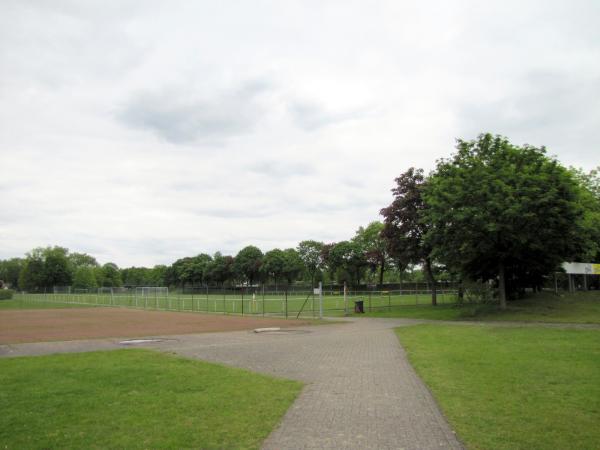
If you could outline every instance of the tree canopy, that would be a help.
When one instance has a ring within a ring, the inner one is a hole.
[[[261,250],[255,246],[249,245],[239,251],[234,260],[233,267],[234,272],[238,274],[243,279],[247,280],[251,286],[253,285],[259,275],[263,258],[263,254]]]
[[[504,137],[485,134],[472,141],[458,141],[456,154],[452,158],[440,161],[425,186],[423,197],[428,207],[424,212],[425,222],[430,225],[426,238],[436,257],[472,279],[492,279],[498,277],[501,307],[506,308],[506,288],[511,292],[525,284],[538,283],[542,276],[557,268],[560,263],[567,260],[580,249],[579,231],[583,214],[579,201],[577,185],[570,173],[555,160],[546,156],[545,149],[526,145],[522,147],[514,146]]]
[[[423,189],[425,185],[425,177],[422,169],[410,168],[396,179],[396,186],[392,190],[394,198],[391,204],[380,212],[384,219],[384,227],[381,234],[386,239],[388,252],[401,268],[405,268],[410,264],[422,264],[426,274],[432,290],[432,304],[437,305],[436,285],[433,270],[433,247],[425,240],[425,236],[429,230],[430,225],[424,218],[425,211],[427,206],[423,197]]]
[[[297,251],[306,271],[309,275],[311,280],[311,286],[315,286],[315,280],[317,275],[323,266],[322,254],[323,248],[323,243],[313,240],[306,240],[300,242],[297,247]]]
[[[361,248],[367,262],[373,273],[379,268],[379,285],[383,285],[383,280],[384,274],[389,257],[387,249],[387,243],[383,235],[384,225],[378,221],[373,221],[366,227],[359,227],[353,239]]]

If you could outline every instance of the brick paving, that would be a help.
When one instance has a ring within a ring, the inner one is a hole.
[[[144,345],[199,359],[216,362],[282,377],[303,381],[306,385],[299,397],[285,415],[280,425],[264,442],[263,449],[463,449],[428,390],[412,369],[393,331],[393,327],[416,323],[412,320],[363,318],[342,324],[297,327],[290,331],[258,334],[246,331],[174,336],[169,336],[170,340]],[[117,341],[102,340],[14,345],[0,349],[0,354],[11,355],[48,353],[54,351],[79,351],[118,347]]]

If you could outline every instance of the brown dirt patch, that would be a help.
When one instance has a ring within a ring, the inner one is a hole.
[[[307,324],[307,322],[274,318],[248,317],[191,313],[168,312],[113,308],[78,308],[71,309],[15,310],[0,311],[0,344],[104,338],[113,337],[134,337],[244,330],[262,327],[287,327]]]

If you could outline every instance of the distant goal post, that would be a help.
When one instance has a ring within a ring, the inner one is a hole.
[[[135,296],[145,298],[153,298],[157,297],[160,298],[164,297],[168,297],[169,291],[168,287],[135,287]]]

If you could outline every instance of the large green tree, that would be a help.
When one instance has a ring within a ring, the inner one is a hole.
[[[39,290],[50,289],[54,286],[70,286],[72,282],[72,270],[71,265],[68,259],[68,249],[58,246],[53,247],[36,248],[27,253],[26,257],[19,276],[19,287],[24,290],[32,291]]]
[[[78,289],[93,289],[98,287],[97,282],[95,276],[94,270],[91,266],[87,265],[81,265],[75,269],[73,277],[73,288]]]
[[[358,243],[361,248],[370,267],[372,272],[379,270],[378,283],[381,286],[383,282],[384,275],[389,257],[387,250],[387,245],[382,233],[384,228],[384,224],[378,221],[373,221],[366,227],[359,227],[353,240]]]
[[[16,288],[18,285],[19,275],[23,266],[24,261],[20,258],[13,258],[5,260],[0,260],[0,279],[11,288]]]
[[[302,260],[296,249],[292,248],[287,249],[283,250],[284,261],[282,274],[285,278],[287,280],[288,284],[292,284],[300,275],[304,267]]]
[[[26,255],[21,270],[19,274],[18,285],[21,290],[28,291],[37,291],[47,289],[45,282],[44,271],[44,261],[41,249],[34,249]]]
[[[354,285],[359,285],[361,281],[364,271],[368,264],[364,254],[360,245],[353,241],[340,241],[334,245],[329,252],[328,260],[331,267],[334,270],[339,281],[347,281]]]
[[[276,286],[280,280],[283,276],[285,268],[285,255],[283,251],[277,248],[265,253],[262,262],[260,269],[266,279],[270,278],[274,280]]]
[[[98,270],[95,271],[95,274],[98,284],[104,287],[118,287],[122,286],[121,274],[117,265],[110,262],[105,264]]]
[[[582,232],[581,236],[585,241],[582,251],[575,256],[575,260],[583,262],[593,262],[600,263],[600,168],[594,169],[587,173],[580,169],[569,169],[579,184],[580,194],[580,202],[584,210]]]
[[[323,265],[322,253],[324,243],[313,240],[306,240],[299,243],[297,247],[297,251],[306,272],[310,276],[311,282],[311,286],[314,286],[316,277],[320,272]]]
[[[433,271],[433,247],[424,239],[429,229],[429,223],[423,218],[427,207],[423,197],[423,191],[425,184],[425,177],[422,169],[411,168],[396,178],[396,187],[392,189],[394,198],[391,204],[380,212],[384,218],[384,226],[382,234],[387,243],[388,252],[402,270],[410,265],[422,265],[428,281],[432,290],[432,305],[437,305],[437,295],[436,282]]]
[[[83,253],[74,252],[69,254],[68,255],[68,259],[73,269],[84,266],[94,267],[98,267],[99,265],[97,261],[93,256]]]
[[[233,279],[234,275],[233,268],[234,257],[228,255],[224,256],[220,252],[216,252],[213,257],[213,260],[207,265],[205,274],[207,282],[212,284],[223,285],[227,282]]]
[[[472,279],[497,279],[501,308],[506,308],[507,289],[511,293],[526,283],[539,283],[542,276],[556,269],[561,263],[582,249],[579,234],[583,213],[579,202],[578,187],[572,175],[555,160],[546,156],[545,149],[526,145],[522,147],[514,146],[504,137],[484,134],[472,141],[458,141],[456,154],[449,159],[440,161],[425,187],[423,196],[427,205],[425,213],[427,223],[431,225],[426,240],[435,250],[435,254],[451,268]]]
[[[44,278],[45,286],[49,287],[54,286],[70,286],[72,282],[72,273],[69,260],[68,259],[68,249],[58,246],[45,248],[43,252],[44,264]]]
[[[239,251],[234,260],[233,267],[234,271],[240,278],[248,281],[250,285],[253,285],[260,273],[263,257],[261,250],[254,246],[250,245]]]
[[[182,283],[186,283],[193,284],[206,282],[205,274],[207,271],[207,266],[212,262],[212,258],[209,254],[202,253],[192,258],[188,258],[182,266],[179,274],[179,278]]]

